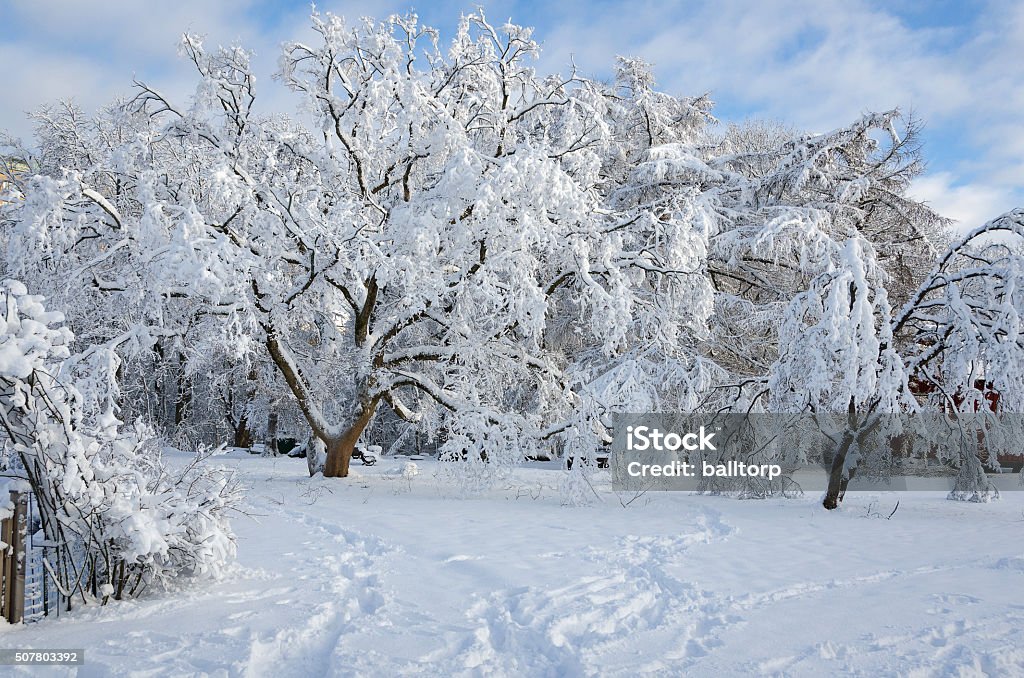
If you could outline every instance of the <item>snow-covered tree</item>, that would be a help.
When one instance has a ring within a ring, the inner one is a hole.
[[[1019,414],[1024,411],[1024,345],[1021,322],[1024,301],[1018,288],[1024,283],[1024,209],[1015,209],[977,228],[952,244],[893,321],[893,333],[907,336],[906,362],[908,370],[925,388],[928,404],[969,433],[962,437],[973,442],[953,448],[959,452],[952,460],[961,470],[950,498],[984,501],[999,494],[985,476],[984,466],[997,466],[996,454],[1005,451],[1016,453],[1023,433]],[[981,460],[975,450],[979,436],[984,439],[987,457]]]
[[[973,403],[970,386],[960,381],[984,372],[978,356],[1000,341],[1002,363],[1013,362],[1019,347],[1005,340],[1007,329],[1017,325],[1002,289],[1011,255],[981,256],[966,276],[974,282],[974,303],[966,308],[953,299],[936,299],[939,289],[947,289],[951,262],[971,256],[964,244],[954,245],[931,276],[926,273],[946,246],[945,221],[905,194],[910,180],[920,171],[915,120],[904,121],[894,112],[868,115],[850,126],[824,135],[801,135],[777,126],[751,125],[730,128],[722,138],[708,133],[688,142],[663,144],[649,150],[636,167],[653,177],[648,194],[676,197],[707,234],[706,272],[714,287],[714,313],[708,333],[695,344],[708,377],[699,382],[697,410],[813,413],[833,438],[830,484],[824,504],[833,509],[855,468],[864,466],[867,447],[888,450],[887,440],[901,433],[895,414],[920,410],[909,384],[921,369],[920,346],[929,346],[936,356],[947,352],[973,365],[974,375],[959,362],[957,378],[947,380],[959,403]],[[969,328],[994,313],[1001,314],[1000,333],[989,333],[984,348],[968,354],[945,326],[943,337],[910,336],[907,321],[924,311],[949,313],[954,307],[963,309],[956,317]],[[652,394],[664,380],[630,372],[624,399],[651,409]],[[984,484],[976,457],[968,454],[960,467]],[[1001,300],[1002,310],[988,310],[987,297]],[[1015,395],[1001,405],[1012,413]],[[1017,388],[1003,378],[999,390]],[[896,318],[892,304],[907,305]],[[1003,364],[999,373],[1012,374]]]
[[[439,50],[436,33],[407,17],[347,26],[339,16],[313,17],[320,44],[286,46],[280,78],[304,98],[315,119],[315,134],[278,119],[256,119],[251,113],[254,92],[247,54],[238,48],[207,52],[196,37],[186,37],[183,50],[198,68],[202,82],[190,107],[176,107],[154,89],[141,85],[139,95],[116,115],[125,142],[97,151],[84,169],[39,179],[16,230],[20,259],[36,263],[56,246],[110,288],[155,297],[160,314],[172,303],[179,314],[172,322],[151,323],[163,332],[182,318],[214,316],[265,347],[326,453],[325,475],[345,476],[354,445],[382,403],[408,421],[432,417],[446,429],[450,455],[497,464],[521,459],[524,444],[545,436],[554,421],[569,418],[582,397],[545,344],[553,313],[574,314],[577,328],[605,355],[622,350],[634,328],[671,344],[680,324],[701,324],[710,308],[707,283],[700,274],[703,235],[678,219],[684,209],[674,197],[652,203],[617,195],[602,173],[611,155],[629,147],[640,120],[646,120],[648,144],[663,140],[680,120],[657,118],[639,70],[625,65],[622,79],[634,100],[630,135],[613,135],[609,128],[608,101],[576,78],[538,77],[528,63],[538,52],[528,30],[512,25],[495,28],[480,14],[465,16],[447,52]],[[104,232],[90,258],[70,222]],[[703,115],[699,106],[674,101],[668,110]],[[703,293],[703,309],[687,303]]]
[[[961,445],[937,445],[941,459],[956,464],[961,471],[950,498],[984,500],[997,494],[985,475],[982,461],[994,466],[997,452],[1021,434],[1017,414],[1024,405],[1021,373],[1024,345],[1020,340],[1020,297],[1022,214],[1018,209],[992,221],[952,244],[898,313],[893,313],[883,284],[888,280],[875,255],[856,240],[848,241],[840,267],[817,278],[811,288],[792,300],[779,336],[779,358],[774,364],[769,389],[776,409],[843,414],[844,423],[836,438],[825,508],[836,508],[851,474],[857,469],[866,439],[882,437],[873,447],[890,451],[888,442],[902,431],[900,420],[890,415],[902,413],[923,413],[913,433],[927,443],[946,436],[962,439]],[[923,404],[916,399],[911,384],[925,385]],[[985,441],[987,459],[978,459],[979,435]]]

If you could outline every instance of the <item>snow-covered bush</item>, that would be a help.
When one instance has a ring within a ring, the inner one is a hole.
[[[64,597],[85,600],[91,595],[104,599],[136,595],[149,586],[166,585],[178,577],[215,574],[234,557],[235,546],[227,515],[238,499],[237,487],[230,475],[209,469],[202,463],[207,454],[202,453],[182,471],[173,471],[162,463],[150,431],[141,425],[122,427],[116,418],[112,393],[82,392],[68,381],[70,331],[57,325],[63,316],[45,310],[40,297],[29,294],[23,284],[10,280],[0,283],[0,418],[3,442],[0,465],[5,476],[26,479],[36,498],[46,540],[55,546],[45,565]],[[81,383],[94,389],[110,380],[98,379]]]

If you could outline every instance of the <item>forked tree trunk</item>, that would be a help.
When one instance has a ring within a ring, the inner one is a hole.
[[[282,345],[272,326],[264,325],[267,332],[266,346],[273,360],[281,371],[316,438],[324,444],[326,457],[322,471],[324,477],[348,477],[350,463],[357,441],[371,419],[382,395],[361,399],[359,413],[345,432],[336,437],[329,435],[327,425],[315,411],[315,399],[286,347]],[[357,320],[357,335],[365,339],[367,317],[363,312]],[[376,293],[372,279],[368,289],[368,297],[374,297]],[[311,476],[316,471],[314,460],[309,459]],[[368,299],[368,306],[372,308],[372,299]],[[365,393],[365,389],[360,389],[360,393]],[[307,455],[314,451],[309,449]]]
[[[372,417],[377,402],[373,402],[364,408],[362,412],[346,431],[340,437],[330,440],[325,440],[326,450],[326,459],[323,471],[324,477],[348,477],[350,463],[357,441]]]

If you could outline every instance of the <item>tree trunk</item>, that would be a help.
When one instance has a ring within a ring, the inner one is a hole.
[[[185,355],[178,353],[177,368],[175,375],[177,380],[176,397],[174,405],[175,423],[176,428],[182,425],[185,421],[187,410],[192,400],[192,388],[184,373],[184,364],[186,360]]]
[[[234,434],[233,446],[237,448],[247,448],[251,447],[251,433],[248,424],[247,418],[244,413],[237,424],[228,419],[232,426]]]
[[[837,508],[843,497],[850,477],[843,473],[847,456],[854,439],[853,431],[847,431],[837,448],[831,464],[827,491],[823,503],[823,507],[829,510],[833,510]]]
[[[343,478],[348,476],[351,458],[354,451],[355,441],[351,440],[346,436],[326,442],[326,460],[323,469],[323,473],[324,477],[339,477]]]
[[[272,456],[278,456],[277,430],[278,416],[276,412],[271,412],[268,414],[267,437],[267,448],[270,452]]]
[[[357,441],[372,417],[376,404],[375,400],[363,409],[361,413],[346,431],[338,438],[330,440],[325,440],[327,458],[323,470],[324,477],[347,477],[349,472],[349,466]]]

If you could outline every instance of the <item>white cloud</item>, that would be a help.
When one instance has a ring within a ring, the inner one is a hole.
[[[926,201],[939,214],[958,221],[954,228],[959,232],[967,232],[1019,205],[1020,196],[1009,190],[986,184],[966,184],[958,185],[954,176],[948,172],[940,172],[920,177],[914,181],[910,194],[918,200]]]
[[[26,46],[0,43],[0,64],[16,65],[4,69],[3,82],[4,93],[0,98],[0,129],[8,127],[24,137],[32,126],[25,115],[30,111],[36,110],[40,104],[57,100],[67,96],[73,90],[75,101],[84,107],[94,108],[105,101],[113,84],[98,64],[82,59],[71,59],[53,56],[44,53],[33,57],[30,63],[24,62]]]
[[[213,31],[225,35],[227,40],[246,37],[253,33],[253,23],[249,16],[255,4],[252,0],[176,0],[172,2],[140,2],[136,0],[106,0],[97,3],[74,0],[48,0],[44,2],[10,2],[6,21],[25,31],[38,41],[38,48],[43,49],[48,46],[58,53],[101,47],[105,52],[133,58],[136,62],[152,59],[162,60],[173,55],[173,47],[180,33],[187,30]]]

